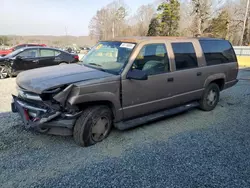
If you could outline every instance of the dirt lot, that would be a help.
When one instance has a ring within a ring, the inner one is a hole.
[[[71,137],[62,137],[43,135],[24,130],[18,115],[10,112],[11,93],[15,93],[15,79],[0,80],[1,93],[0,98],[0,187],[8,188],[19,187],[124,187],[184,187],[250,187],[250,120],[249,109],[250,103],[250,71],[242,70],[239,75],[240,81],[235,87],[223,92],[218,106],[214,111],[205,113],[196,109],[189,112],[131,130],[123,132],[115,130],[111,133],[110,137],[103,142],[88,148],[82,148],[75,145]]]

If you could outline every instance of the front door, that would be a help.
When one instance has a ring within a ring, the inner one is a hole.
[[[122,79],[122,103],[123,107],[124,119],[128,119],[131,118],[145,115],[168,107],[168,98],[171,97],[171,91],[174,87],[174,83],[172,79],[172,73],[170,72],[170,68],[168,54],[164,43],[158,44],[148,44],[143,47],[132,65],[131,69],[138,69],[147,72],[148,76],[148,80],[140,80]]]
[[[38,49],[25,49],[25,50],[16,55],[15,59],[12,61],[14,61],[13,65],[13,69],[17,72],[25,70],[33,69],[34,68],[38,68],[39,59],[38,54]]]

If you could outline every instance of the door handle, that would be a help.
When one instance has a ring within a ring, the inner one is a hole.
[[[201,72],[197,72],[197,76],[201,76],[203,74]]]
[[[169,82],[173,82],[174,80],[174,78],[170,77],[172,78],[168,78],[167,81]]]
[[[32,62],[36,63],[40,62],[38,60],[33,60]]]

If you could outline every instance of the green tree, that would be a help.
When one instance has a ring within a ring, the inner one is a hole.
[[[151,22],[150,22],[148,31],[147,36],[158,36],[159,34],[158,30],[159,28],[159,24],[158,19],[154,17],[154,18],[151,19]]]
[[[177,0],[166,0],[166,2],[161,3],[158,7],[157,12],[158,10],[158,18],[160,22],[159,30],[159,34],[163,36],[173,36],[178,35],[179,24],[180,16],[180,2]]]

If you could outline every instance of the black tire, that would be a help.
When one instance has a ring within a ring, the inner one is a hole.
[[[66,62],[62,62],[58,65],[65,65],[69,63]]]
[[[213,83],[209,84],[205,90],[201,99],[199,103],[200,103],[200,109],[204,111],[209,111],[213,110],[216,106],[219,100],[220,95],[220,91],[219,87],[216,83]],[[212,103],[212,101],[209,95],[210,95],[210,92],[212,92],[214,96],[214,99]]]
[[[84,110],[82,114],[77,120],[74,127],[73,134],[74,139],[77,144],[84,147],[96,144],[98,142],[100,142],[106,138],[109,134],[111,130],[112,126],[112,122],[113,118],[112,117],[112,113],[109,107],[107,106],[101,105],[103,106],[93,106],[88,108]],[[94,127],[99,123],[97,122],[101,122],[103,124],[105,124],[103,122],[107,122],[107,124],[103,125],[102,129],[101,131],[99,126],[99,132],[98,133],[94,133],[96,130],[92,128]],[[98,137],[98,134],[100,134],[100,141],[95,138]],[[105,130],[103,134],[99,133],[102,132],[104,130],[103,129]]]

